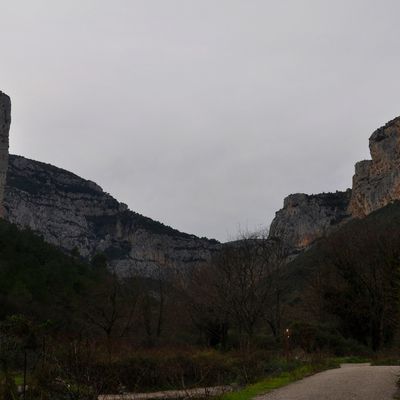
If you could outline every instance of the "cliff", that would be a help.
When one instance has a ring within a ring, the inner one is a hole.
[[[11,102],[9,96],[0,91],[0,215],[2,215],[4,211],[2,206],[5,186],[8,161],[9,135],[10,126],[11,122]]]
[[[134,212],[102,190],[100,186],[59,168],[18,156],[8,156],[8,136],[11,119],[11,103],[9,97],[0,92],[0,206],[5,189],[3,216],[20,227],[28,227],[43,236],[46,241],[56,245],[67,251],[78,251],[82,257],[89,259],[98,253],[104,253],[119,274],[138,273],[152,275],[159,272],[160,266],[184,271],[208,261],[221,246],[218,242],[183,233]],[[316,240],[330,233],[334,229],[354,217],[362,217],[400,198],[400,116],[374,132],[369,141],[372,160],[364,160],[356,164],[352,190],[314,195],[294,194],[285,198],[283,208],[277,212],[270,228],[269,238],[280,238],[291,253],[295,254],[307,248]],[[5,178],[8,164],[7,183]]]
[[[270,227],[269,238],[275,237],[280,238],[291,253],[296,253],[301,251],[306,248],[317,239],[329,233],[337,225],[349,219],[348,207],[351,195],[351,189],[344,192],[324,193],[315,195],[299,194],[292,194],[285,198],[283,208],[277,212],[275,217]]]
[[[345,192],[341,192],[313,195],[297,194],[288,196],[285,200],[283,209],[277,212],[270,229],[270,237],[280,237],[290,250],[295,253],[303,250],[316,240],[328,234],[336,227],[353,218],[362,218],[396,200],[400,200],[400,116],[377,130],[370,136],[369,143],[371,160],[366,160],[356,163],[352,189]]]
[[[119,202],[93,182],[81,178],[74,174],[51,165],[31,160],[18,156],[10,155],[4,203],[5,211],[5,219],[22,227],[28,227],[42,236],[48,242],[56,245],[67,251],[77,250],[83,257],[89,259],[97,253],[104,253],[112,266],[122,275],[132,272],[150,275],[157,273],[160,266],[180,270],[187,270],[209,260],[213,252],[219,248],[219,243],[213,240],[203,239],[181,232],[129,210],[127,206]]]
[[[349,208],[350,213],[355,217],[363,217],[376,210],[383,207],[392,202],[400,199],[400,116],[377,130],[372,135],[369,140],[369,144],[372,160],[365,160],[356,164],[355,169],[355,174],[353,178],[353,187],[352,196]]]

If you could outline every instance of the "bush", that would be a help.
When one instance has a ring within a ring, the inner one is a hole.
[[[303,350],[308,353],[323,352],[331,353],[337,356],[342,356],[351,354],[360,355],[364,355],[368,354],[368,349],[355,340],[350,338],[344,338],[336,329],[326,326],[314,323],[298,322],[292,325],[292,333],[291,338],[292,342],[292,346],[301,348]]]
[[[175,351],[174,350],[143,351],[119,358],[110,362],[93,358],[84,360],[85,365],[75,365],[73,370],[67,364],[61,368],[71,381],[78,385],[89,385],[104,393],[117,393],[123,391],[133,392],[144,391],[171,390],[173,389],[208,386],[214,386],[230,384],[248,384],[267,375],[288,369],[271,360],[271,355],[265,352],[242,353],[234,352],[222,353],[215,350],[199,351],[187,351],[179,350]],[[90,377],[90,383],[85,377]]]

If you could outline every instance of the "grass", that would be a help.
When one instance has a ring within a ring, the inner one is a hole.
[[[338,364],[347,363],[371,363],[372,366],[396,366],[400,365],[400,356],[394,357],[387,357],[380,355],[373,357],[367,357],[355,356],[335,358],[331,360]]]
[[[329,368],[336,367],[336,364],[328,364],[326,365],[305,365],[297,368],[289,372],[284,372],[274,377],[269,377],[254,384],[248,386],[238,391],[224,394],[221,398],[221,400],[249,400],[255,397],[255,396],[264,394],[270,391],[287,385],[291,383]]]
[[[372,360],[371,358],[356,356],[350,356],[346,357],[339,357],[327,359],[323,364],[309,364],[298,367],[288,372],[283,372],[275,376],[268,377],[256,383],[250,385],[238,391],[224,394],[220,400],[249,400],[259,395],[261,395],[282,387],[316,373],[329,369],[338,368],[343,363],[363,363],[372,362],[372,365],[399,365],[399,360],[390,359]]]
[[[337,357],[332,359],[332,363],[333,362],[339,365],[342,364],[361,363],[367,363],[372,362],[371,358],[359,356],[349,356],[345,357]]]
[[[14,376],[14,379],[15,385],[19,386],[20,384],[22,387],[23,383],[23,375],[19,374],[18,374]]]
[[[371,365],[376,366],[399,366],[400,364],[400,357],[396,358],[387,358],[377,359],[372,361]]]

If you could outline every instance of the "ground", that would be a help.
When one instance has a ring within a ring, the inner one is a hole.
[[[397,384],[400,374],[400,367],[396,366],[371,366],[364,364],[352,364],[350,365],[344,365],[340,368],[323,372],[307,378],[262,396],[258,396],[255,400],[389,400],[393,399],[398,389]]]

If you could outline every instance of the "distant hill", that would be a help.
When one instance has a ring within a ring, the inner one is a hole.
[[[83,179],[72,173],[51,165],[27,159],[20,156],[10,155],[5,198],[6,219],[20,227],[28,227],[40,235],[48,242],[54,244],[67,251],[77,250],[82,257],[89,259],[98,253],[104,253],[112,266],[121,274],[138,273],[145,275],[154,275],[160,268],[184,271],[209,260],[214,252],[219,248],[219,242],[184,233],[132,211],[126,205],[119,202],[93,182]]]

